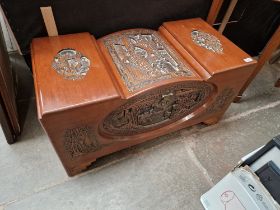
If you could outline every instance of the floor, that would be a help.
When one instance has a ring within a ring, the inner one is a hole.
[[[22,68],[18,75],[24,75],[26,84],[19,92],[20,109],[22,113],[21,118],[25,120],[22,133],[17,143],[10,145],[6,144],[2,131],[0,135],[0,210],[97,210],[101,209],[118,210],[133,210],[142,209],[161,210],[174,209],[199,210],[203,208],[200,202],[200,196],[208,190],[233,168],[244,155],[264,144],[280,132],[280,88],[274,88],[273,83],[280,75],[280,64],[267,65],[253,82],[245,93],[241,103],[231,105],[223,118],[218,124],[211,126],[198,125],[191,128],[185,129],[120,152],[102,158],[95,163],[93,169],[72,178],[67,176],[52,146],[36,118],[36,109],[34,101],[32,85],[32,76],[28,69],[14,58],[14,64]]]

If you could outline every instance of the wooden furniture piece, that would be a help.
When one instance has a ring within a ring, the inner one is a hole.
[[[270,58],[269,63],[269,64],[273,64],[277,62],[279,62],[280,58],[280,47],[279,49],[280,45],[278,48],[278,51],[276,50],[277,51],[275,55]],[[280,87],[280,78],[278,78],[277,81],[276,81],[274,86],[276,87]],[[280,35],[279,38],[280,40]]]
[[[208,14],[207,19],[207,23],[211,25],[213,25],[214,24],[219,12],[224,1],[225,0],[213,0]]]
[[[223,32],[231,16],[238,1],[239,0],[231,0],[230,4],[224,16],[220,26],[218,30],[220,33],[224,33]]]
[[[35,88],[39,120],[47,133],[69,176],[75,175],[83,170],[99,157],[140,143],[185,127],[204,122],[208,124],[217,123],[251,74],[256,63],[251,57],[236,46],[201,19],[190,19],[164,23],[157,31],[146,29],[134,29],[121,31],[108,35],[97,40],[88,33],[83,33],[40,38],[34,39],[31,46]]]
[[[280,87],[280,79],[278,79],[275,83],[275,87]]]
[[[15,97],[15,88],[14,81],[12,73],[12,67],[9,59],[8,54],[5,43],[1,28],[0,29],[0,121],[2,129],[8,143],[11,144],[15,142],[17,137],[20,133],[20,127],[18,118],[16,102]]]
[[[224,1],[225,0],[213,0],[212,5],[211,4],[210,10],[208,14],[207,21],[210,25],[213,25],[215,22],[220,11],[222,5]],[[218,31],[222,34],[231,16],[238,1],[239,0],[231,0],[231,1],[222,20],[221,24],[219,27]]]
[[[280,45],[280,26],[278,26],[278,27],[271,38],[266,45],[261,54],[258,60],[258,63],[253,73],[249,78],[245,84],[243,86],[239,92],[239,93],[235,101],[239,101],[241,98],[243,93],[262,68],[266,62],[267,61],[269,60],[272,54]],[[278,80],[275,84],[276,88],[278,84]]]

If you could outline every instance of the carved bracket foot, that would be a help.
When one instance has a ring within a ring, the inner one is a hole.
[[[276,81],[275,86],[276,87],[280,88],[280,78]]]
[[[242,95],[239,95],[235,97],[233,101],[235,103],[239,103],[242,97]]]
[[[71,177],[76,175],[84,171],[89,168],[89,167],[92,163],[96,161],[96,159],[92,160],[90,160],[92,161],[88,163],[84,163],[74,167],[66,167],[67,174]]]
[[[217,122],[221,119],[218,117],[214,117],[209,119],[208,119],[203,122],[204,124],[209,125],[213,125],[217,123],[219,123]]]

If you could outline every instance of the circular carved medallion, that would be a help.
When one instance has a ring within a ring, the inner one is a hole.
[[[194,81],[192,82],[178,83],[170,86],[166,86],[140,94],[131,99],[126,103],[118,108],[107,116],[100,127],[101,133],[111,136],[126,136],[133,135],[153,130],[172,123],[186,116],[205,103],[206,99],[209,97],[213,90],[213,85],[203,82]]]
[[[58,74],[62,75],[64,79],[73,80],[81,79],[84,78],[87,73],[89,69],[90,64],[90,60],[79,52],[73,49],[64,49],[60,51],[59,51],[53,60],[52,66],[56,71]]]

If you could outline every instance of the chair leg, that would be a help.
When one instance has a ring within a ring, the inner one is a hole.
[[[275,86],[276,87],[280,88],[280,78],[276,81]]]
[[[210,6],[210,10],[208,14],[207,21],[208,24],[212,25],[214,24],[219,12],[224,0],[213,0],[212,3],[211,8]]]
[[[262,54],[259,58],[258,63],[254,71],[251,76],[244,85],[241,89],[238,95],[238,96],[242,96],[243,92],[244,92],[251,82],[259,72],[262,68],[266,61],[270,58],[272,54],[277,48],[280,44],[280,38],[279,40],[280,32],[280,26],[279,26],[263,50]]]

